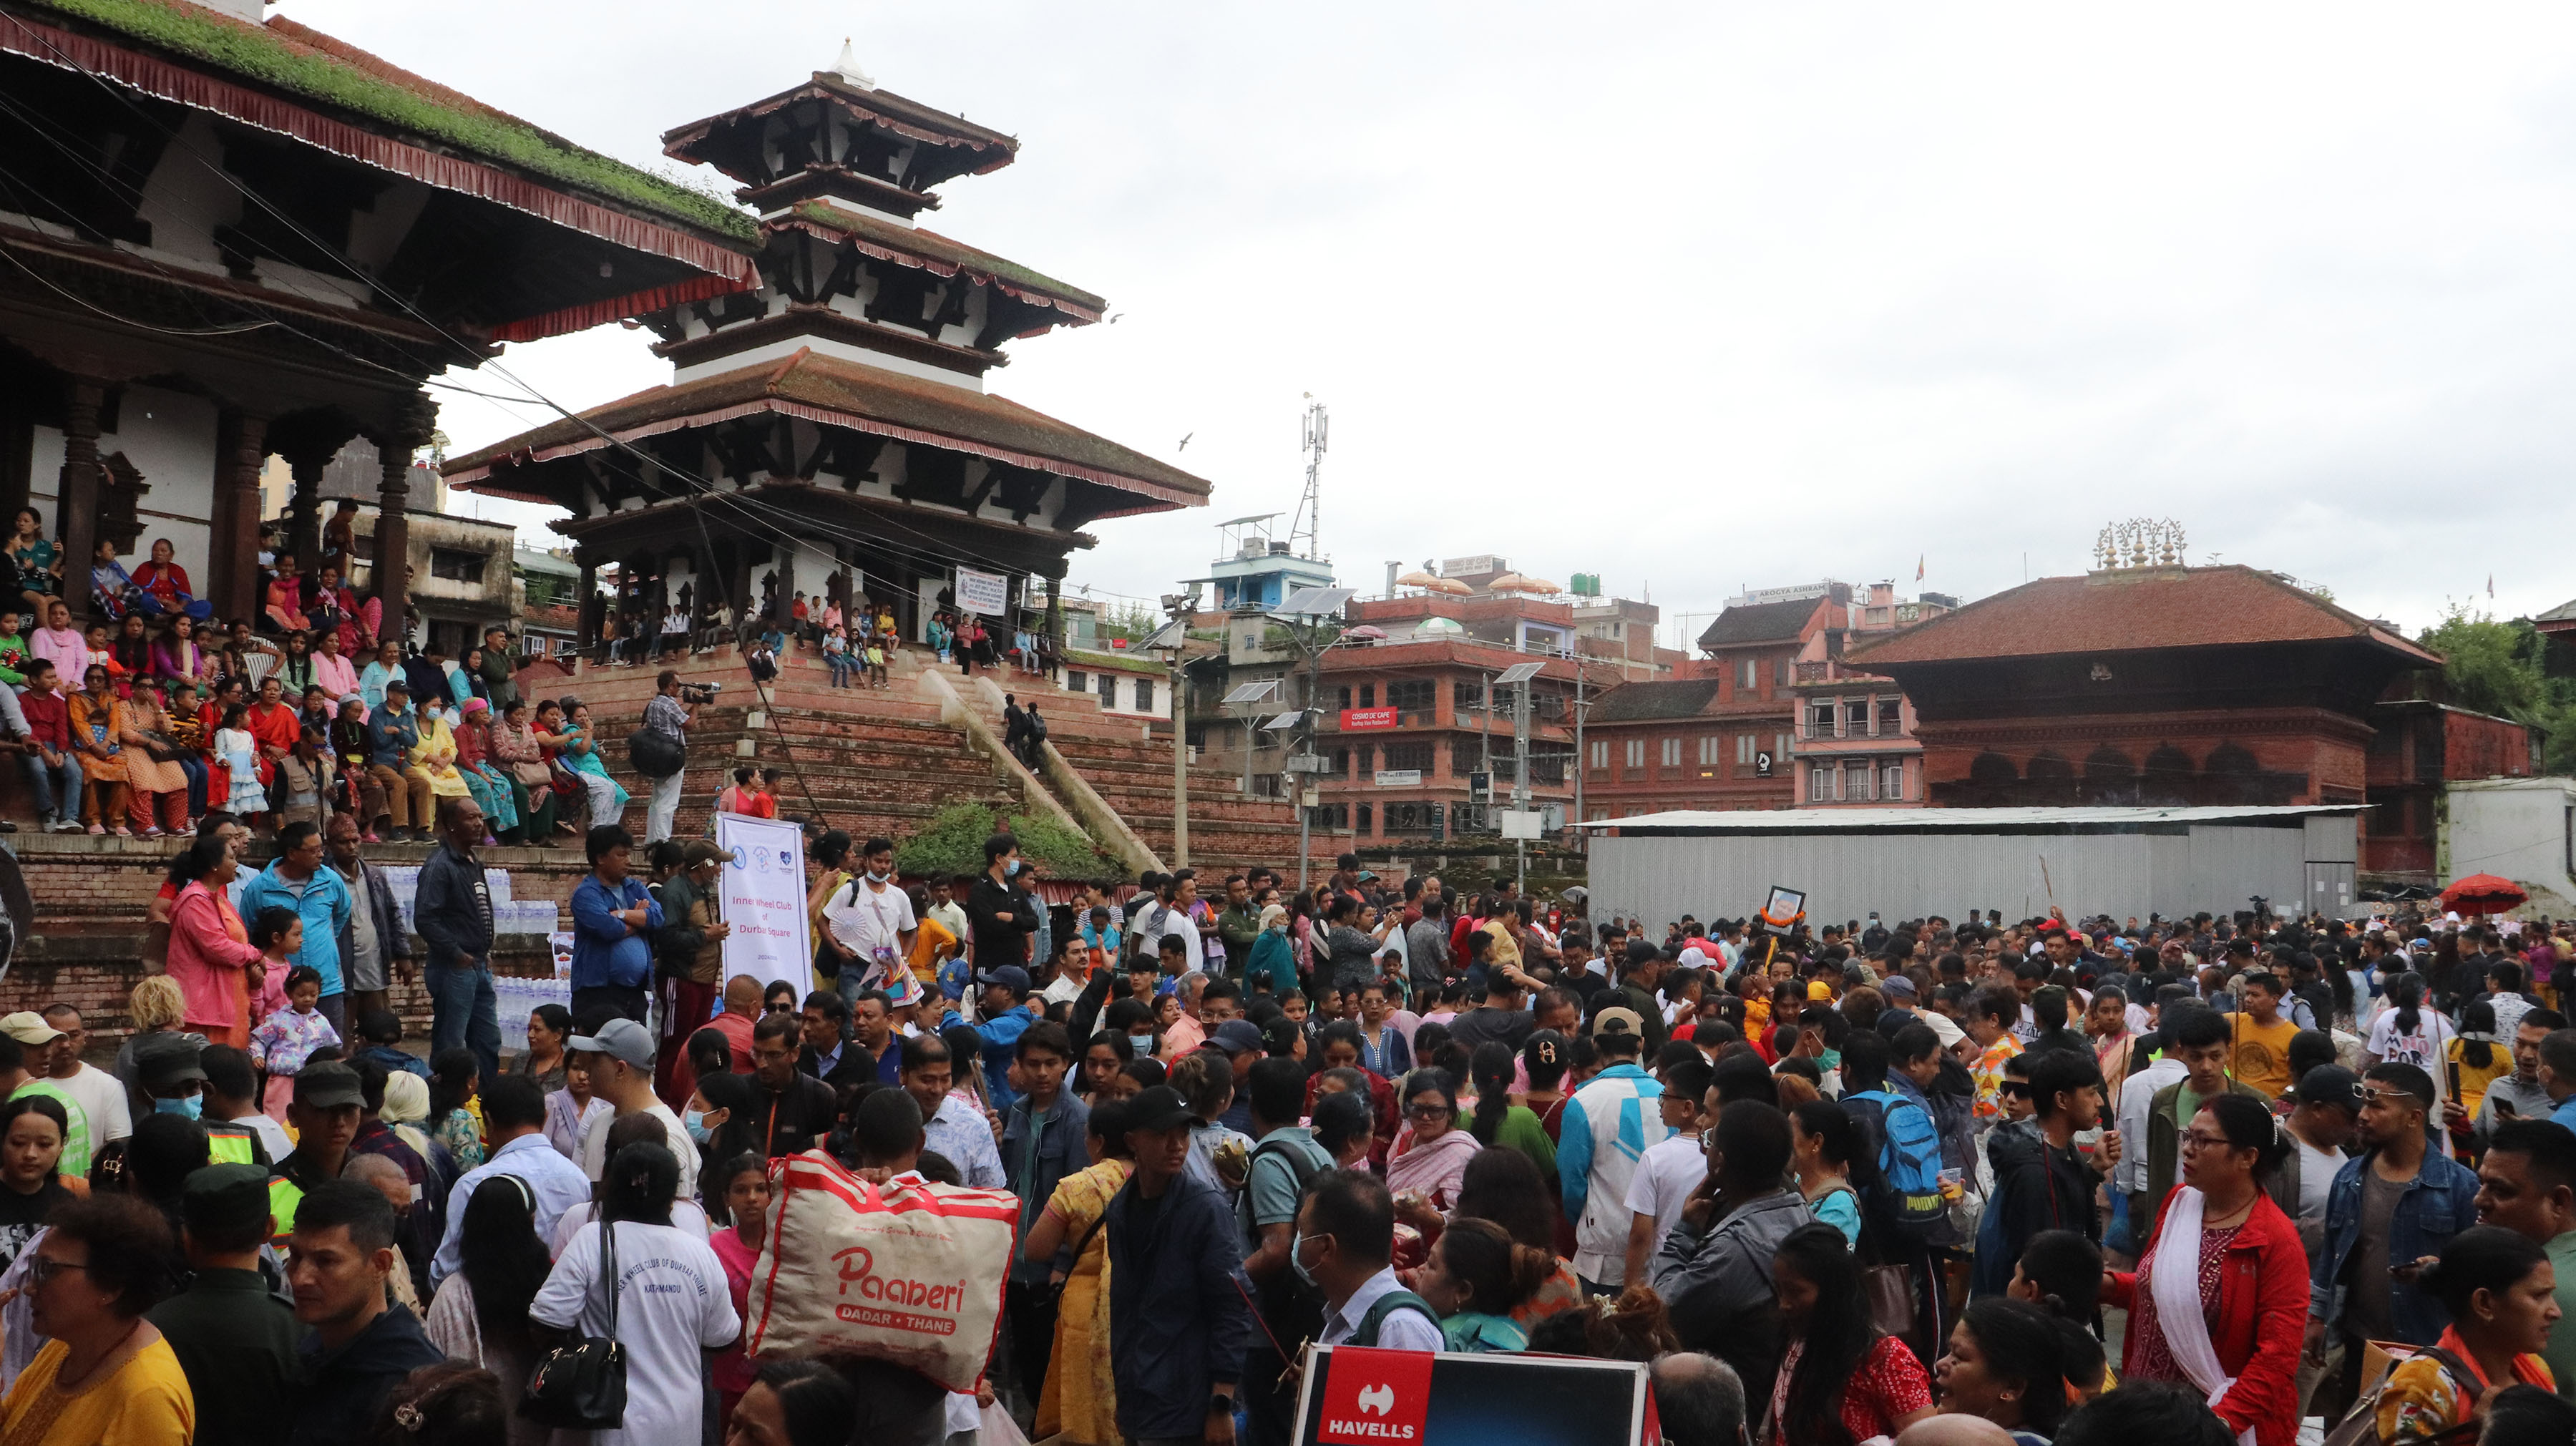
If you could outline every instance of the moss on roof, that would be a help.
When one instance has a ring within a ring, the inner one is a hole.
[[[582,147],[316,32],[283,20],[257,26],[181,0],[32,0],[39,5],[251,81],[364,116],[374,121],[737,240],[757,241],[757,222],[725,202]]]
[[[888,248],[918,254],[947,265],[983,272],[1021,289],[1034,290],[1065,299],[1096,313],[1107,309],[1106,299],[1017,263],[924,229],[903,227],[833,205],[817,199],[796,205],[790,215],[828,230],[859,237]]]

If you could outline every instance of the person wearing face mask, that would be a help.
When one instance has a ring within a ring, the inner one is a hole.
[[[1337,1170],[1317,1178],[1306,1190],[1287,1262],[1300,1280],[1323,1294],[1325,1309],[1320,1344],[1382,1349],[1439,1352],[1446,1348],[1436,1308],[1398,1283],[1391,1264],[1395,1218],[1393,1199],[1384,1180],[1366,1172]]]
[[[866,990],[886,988],[896,972],[905,968],[915,940],[917,923],[910,897],[894,884],[894,846],[889,838],[869,838],[859,851],[862,870],[845,885],[833,893],[820,910],[826,938],[839,957],[840,967],[835,985],[845,1001],[853,1001]]]
[[[1032,897],[1015,882],[1019,871],[1019,841],[1006,831],[989,837],[984,843],[985,871],[975,884],[966,901],[972,945],[971,960],[976,971],[987,973],[1006,965],[1027,966],[1030,940],[1039,930],[1038,908]]]

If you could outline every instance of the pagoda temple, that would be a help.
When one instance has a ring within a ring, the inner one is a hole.
[[[666,133],[667,155],[720,170],[761,218],[756,291],[678,301],[643,318],[673,368],[672,382],[448,461],[452,486],[563,507],[581,576],[583,646],[600,636],[600,570],[616,565],[619,608],[652,617],[684,597],[701,614],[723,599],[737,617],[784,616],[797,594],[892,603],[905,636],[920,640],[934,611],[955,606],[962,572],[975,573],[987,598],[1000,578],[1009,617],[1059,632],[1058,590],[1070,551],[1093,544],[1081,529],[1098,519],[1205,504],[1208,482],[988,391],[987,375],[1007,363],[1005,342],[1102,320],[1103,298],[920,226],[947,181],[997,170],[1016,159],[1016,139],[878,88],[845,52],[839,65],[781,93]]]

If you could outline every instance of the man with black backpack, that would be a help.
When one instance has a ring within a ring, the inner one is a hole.
[[[1364,1170],[1333,1170],[1315,1178],[1301,1205],[1289,1263],[1301,1280],[1312,1281],[1322,1292],[1326,1308],[1320,1344],[1374,1349],[1440,1352],[1445,1345],[1438,1314],[1427,1302],[1398,1283],[1391,1264],[1395,1221],[1392,1195],[1384,1181]]]
[[[1290,1265],[1299,1203],[1308,1184],[1334,1166],[1331,1156],[1300,1123],[1307,1071],[1296,1059],[1277,1055],[1253,1063],[1246,1082],[1255,1144],[1238,1210],[1245,1229],[1245,1270],[1254,1286],[1259,1323],[1246,1354],[1241,1387],[1252,1446],[1286,1446],[1294,1423],[1296,1388],[1287,1375],[1289,1366],[1322,1331],[1322,1292],[1304,1283]]]
[[[644,841],[648,846],[671,837],[685,769],[687,728],[692,720],[697,701],[684,698],[679,673],[666,668],[657,675],[655,696],[646,702],[641,725],[629,739],[633,764],[653,780]]]

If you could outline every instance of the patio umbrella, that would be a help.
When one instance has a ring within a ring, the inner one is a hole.
[[[2527,901],[2528,893],[2516,883],[2498,876],[2481,873],[2457,880],[2442,891],[2441,902],[2446,910],[2466,915],[2501,913]]]
[[[1468,596],[1473,594],[1474,590],[1471,586],[1460,580],[1438,576],[1425,585],[1429,590],[1445,594],[1460,596]]]
[[[1436,576],[1424,571],[1416,570],[1402,575],[1396,579],[1396,586],[1403,587],[1428,588],[1435,587],[1439,580]]]
[[[1389,635],[1382,629],[1373,625],[1362,625],[1345,630],[1340,636],[1344,639],[1352,639],[1373,641],[1386,639]]]

